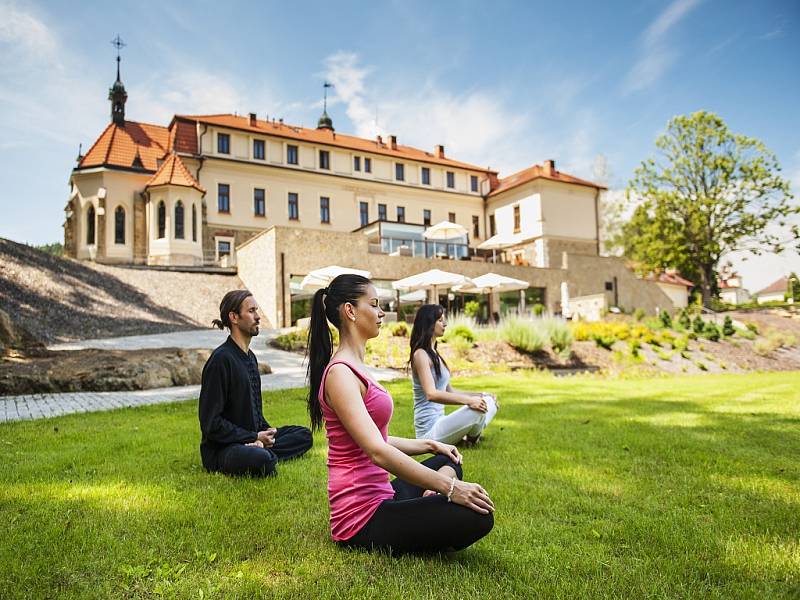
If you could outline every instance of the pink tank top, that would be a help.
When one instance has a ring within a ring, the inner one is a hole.
[[[333,365],[341,363],[349,367],[367,388],[363,401],[370,416],[378,428],[384,440],[387,440],[388,427],[393,411],[393,402],[389,393],[366,377],[353,366],[343,361],[330,362],[324,371],[319,392],[319,400],[325,424],[328,447],[328,488],[331,532],[333,541],[344,541],[355,535],[369,520],[383,501],[394,497],[394,491],[389,482],[389,473],[371,462],[367,455],[348,433],[336,414],[325,402],[324,391],[328,371]]]

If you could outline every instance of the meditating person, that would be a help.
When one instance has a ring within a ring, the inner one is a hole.
[[[493,394],[482,392],[471,392],[455,390],[450,386],[450,372],[444,359],[437,351],[438,339],[444,335],[447,324],[444,308],[437,304],[422,305],[416,314],[410,338],[410,351],[409,364],[411,368],[414,405],[414,422],[416,437],[432,439],[441,442],[453,444],[463,441],[472,444],[476,443],[497,412],[498,406],[496,398]],[[446,415],[444,405],[461,405],[458,409]]]
[[[449,551],[465,548],[486,535],[492,528],[494,506],[487,492],[479,484],[462,481],[462,457],[454,446],[427,439],[412,440],[387,435],[394,405],[390,394],[370,377],[364,363],[366,341],[378,336],[384,314],[379,305],[377,291],[368,278],[345,273],[335,278],[328,287],[316,292],[313,299],[308,348],[310,390],[308,405],[313,430],[325,425],[328,442],[328,490],[332,540],[345,546],[401,552]],[[335,356],[329,322],[338,329],[340,341]],[[410,457],[429,453],[435,455],[419,463]],[[390,482],[390,473],[398,477]]]
[[[220,304],[220,317],[212,322],[217,328],[229,328],[230,334],[226,341],[212,352],[203,369],[199,406],[199,417],[202,436],[200,451],[203,465],[208,470],[234,475],[264,476],[274,474],[277,462],[301,456],[312,447],[312,434],[308,428],[294,425],[275,428],[270,426],[263,416],[261,390],[261,380],[255,355],[249,348],[253,336],[258,335],[260,319],[256,300],[248,290],[236,290],[226,293]]]

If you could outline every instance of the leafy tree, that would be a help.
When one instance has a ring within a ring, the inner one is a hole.
[[[672,266],[697,284],[706,305],[716,293],[716,270],[721,257],[731,252],[745,250],[757,255],[767,251],[779,253],[790,244],[800,247],[800,225],[788,223],[791,216],[800,214],[800,206],[793,205],[788,181],[781,177],[777,158],[758,140],[730,132],[723,120],[714,114],[702,111],[673,118],[656,142],[658,157],[645,160],[636,171],[628,187],[628,194],[641,202],[621,233],[626,256],[636,262],[641,272],[661,271]]]

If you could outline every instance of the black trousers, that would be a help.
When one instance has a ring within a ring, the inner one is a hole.
[[[436,552],[463,549],[490,533],[494,523],[492,512],[484,515],[463,506],[448,502],[444,495],[422,496],[424,489],[399,479],[390,482],[395,491],[394,499],[383,501],[370,520],[356,535],[341,544],[348,547],[387,550],[398,553]],[[444,466],[452,467],[460,480],[462,476],[462,468],[441,454],[424,460],[421,464],[433,470],[437,470]]]
[[[217,454],[217,468],[213,470],[232,475],[240,475],[265,476],[275,474],[277,462],[294,458],[301,456],[311,448],[313,443],[311,431],[306,427],[290,425],[277,428],[274,445],[270,448],[261,448],[239,444],[234,444],[226,447]]]

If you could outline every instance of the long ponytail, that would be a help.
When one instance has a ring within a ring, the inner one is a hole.
[[[341,305],[348,302],[355,305],[371,281],[359,275],[343,274],[333,279],[328,287],[316,291],[313,297],[306,353],[309,387],[308,408],[312,430],[322,428],[323,418],[319,398],[323,374],[333,355],[333,337],[328,322],[340,330],[341,320],[339,309]]]

